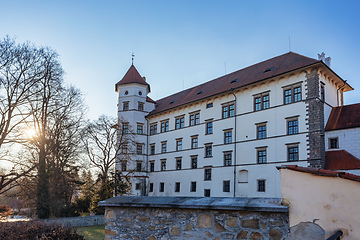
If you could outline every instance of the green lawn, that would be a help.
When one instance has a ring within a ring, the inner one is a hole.
[[[85,237],[86,240],[104,240],[104,234],[105,236],[104,230],[105,232],[105,226],[103,225],[101,226],[97,226],[83,227],[77,228],[77,232]]]

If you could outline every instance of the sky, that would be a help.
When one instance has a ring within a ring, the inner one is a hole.
[[[83,92],[88,109],[88,119],[95,119],[103,114],[116,117],[117,111],[117,95],[115,91],[115,84],[120,81],[131,65],[131,54],[135,54],[134,63],[140,74],[146,78],[151,87],[150,97],[156,100],[248,66],[291,51],[317,59],[317,54],[323,52],[332,58],[332,69],[356,90],[345,93],[345,104],[360,103],[360,81],[359,77],[360,63],[360,2],[356,1],[308,0],[303,1],[219,0],[196,1],[184,0],[180,1],[148,0],[85,1],[79,0],[46,1],[34,0],[0,0],[0,39],[8,35],[20,43],[28,41],[38,46],[47,46],[57,51],[60,56],[60,61],[66,73],[64,77],[67,84],[74,85]]]

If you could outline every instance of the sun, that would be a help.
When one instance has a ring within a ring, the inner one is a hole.
[[[26,129],[24,132],[26,136],[26,137],[30,139],[30,138],[34,138],[36,134],[36,133],[35,129],[29,128],[30,129]]]

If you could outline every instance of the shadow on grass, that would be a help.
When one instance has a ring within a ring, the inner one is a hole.
[[[105,233],[104,235],[105,230],[105,226],[103,225],[99,226],[81,227],[77,228],[77,232],[85,237],[86,240],[104,240]]]

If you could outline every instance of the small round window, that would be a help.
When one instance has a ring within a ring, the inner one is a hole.
[[[125,94],[126,95],[128,95],[128,91],[126,89]]]
[[[142,91],[139,91],[138,94],[141,95],[142,95]]]

